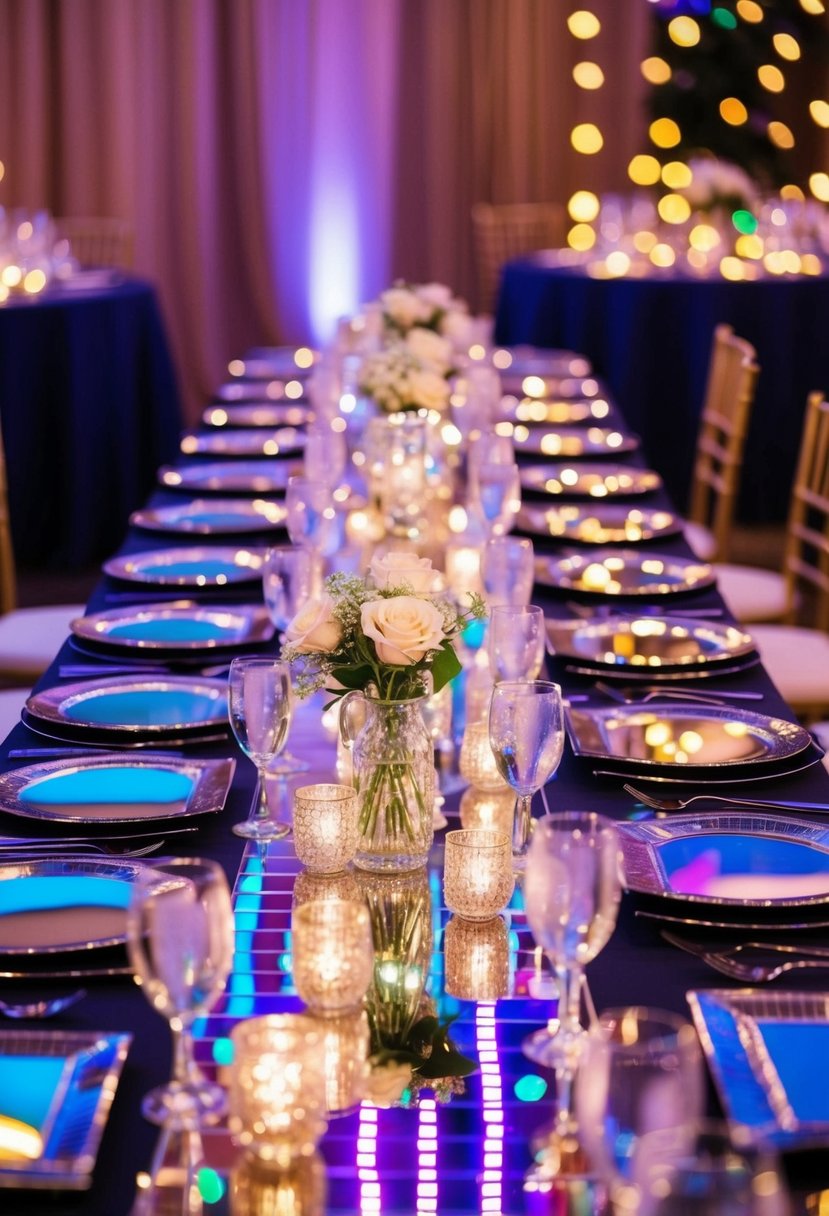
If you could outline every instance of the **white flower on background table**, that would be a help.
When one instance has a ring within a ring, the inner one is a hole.
[[[369,565],[369,575],[377,590],[384,590],[405,584],[415,593],[430,592],[434,587],[437,575],[429,558],[422,558],[413,553],[398,551],[393,551],[383,554],[375,554]]]
[[[432,330],[416,325],[407,334],[405,340],[406,348],[429,369],[443,378],[453,370],[453,351],[451,343],[444,337]]]

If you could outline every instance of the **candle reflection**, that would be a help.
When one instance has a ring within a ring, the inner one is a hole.
[[[507,924],[500,916],[485,922],[471,922],[455,916],[450,919],[445,928],[443,941],[445,973],[445,987],[447,994],[462,1000],[479,1001],[492,1001],[509,994],[509,949]]]

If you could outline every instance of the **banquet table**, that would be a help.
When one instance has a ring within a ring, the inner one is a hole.
[[[547,1020],[551,1007],[546,991],[538,988],[537,963],[518,888],[502,920],[509,946],[509,994],[496,1000],[466,1001],[446,994],[443,935],[449,917],[441,898],[442,834],[438,832],[428,870],[434,949],[429,988],[442,1017],[458,1015],[451,1032],[459,1050],[486,1062],[446,1104],[437,1103],[425,1090],[416,1109],[361,1107],[332,1121],[320,1145],[328,1173],[328,1212],[335,1216],[364,1212],[466,1216],[487,1211],[512,1216],[550,1211],[550,1197],[524,1194],[521,1181],[530,1163],[529,1136],[549,1118],[554,1083],[551,1074],[529,1063],[519,1048],[524,1036]],[[197,1056],[208,1070],[222,1060],[230,1028],[242,1017],[301,1008],[290,977],[290,912],[300,869],[289,840],[272,843],[264,857],[231,833],[230,825],[246,816],[253,787],[253,767],[228,739],[185,749],[196,757],[239,756],[236,773],[224,811],[201,819],[195,838],[168,842],[182,853],[216,858],[235,888],[237,961],[225,995],[197,1030]],[[9,1190],[0,1199],[3,1214],[126,1216],[133,1202],[136,1174],[147,1169],[158,1133],[138,1113],[142,1095],[169,1075],[170,1053],[167,1026],[128,977],[85,979],[88,996],[49,1024],[51,1028],[127,1032],[134,1036],[105,1129],[91,1189],[82,1195]],[[667,946],[652,923],[635,915],[648,901],[626,894],[612,940],[586,970],[595,1008],[645,1004],[687,1015],[688,990],[737,988],[699,960]],[[595,763],[568,750],[546,793],[552,809],[597,811],[621,821],[643,814],[617,781],[593,776]],[[321,727],[319,703],[311,701],[298,706],[290,738],[291,750],[310,761],[311,771],[291,780],[300,783],[334,778],[334,743]],[[217,1127],[203,1136],[210,1185],[203,1212],[228,1213],[227,1170],[237,1154],[225,1130]],[[819,764],[745,789],[764,797],[782,796],[829,803],[829,774]],[[762,713],[787,715],[786,708],[759,664],[728,678],[728,688],[762,693]],[[149,589],[105,576],[89,606],[95,612],[132,596],[138,603]],[[802,1152],[792,1159],[798,1185],[820,1188],[829,1182],[825,1160]],[[550,672],[568,695],[595,698],[591,680],[569,673],[561,659],[550,659]],[[715,587],[671,596],[671,608],[723,609]],[[22,724],[16,727],[0,751],[1,770],[20,764],[8,758],[9,749],[47,744]],[[534,598],[552,618],[570,616],[567,593],[536,585]],[[84,663],[84,652],[68,640],[40,687],[58,684],[60,663]],[[191,592],[207,604],[248,598],[243,587]],[[131,529],[121,552],[134,553],[159,545],[159,538]],[[646,542],[651,551],[687,556],[682,538]],[[443,806],[450,827],[458,827],[461,793],[456,785]],[[821,990],[820,976],[814,980],[800,976],[783,987],[804,992]],[[0,828],[19,832],[21,820],[2,814]],[[649,505],[669,506],[662,490],[647,497]],[[176,495],[157,489],[150,503],[170,502]],[[14,994],[17,982],[5,981],[1,995]],[[538,552],[556,552],[561,546],[538,543]],[[624,458],[633,468],[642,461],[636,453]],[[716,1112],[719,1102],[712,1089],[708,1106]],[[176,594],[161,590],[159,601]]]
[[[23,567],[86,567],[110,554],[122,538],[130,511],[142,504],[152,485],[158,465],[176,452],[181,424],[181,410],[176,379],[155,288],[150,283],[113,272],[90,270],[33,298],[12,297],[0,307],[0,412],[7,465],[10,518],[17,562]]]
[[[823,337],[829,315],[829,276],[771,277],[755,281],[729,281],[719,276],[691,277],[662,272],[642,277],[593,278],[584,267],[561,265],[553,251],[507,263],[503,271],[497,307],[496,340],[507,345],[525,343],[584,351],[606,382],[631,428],[640,434],[649,457],[659,467],[673,500],[682,507],[687,501],[712,337],[716,325],[725,322],[756,347],[761,370],[744,456],[738,514],[746,523],[786,520],[806,398],[810,391],[829,391],[829,352]]]

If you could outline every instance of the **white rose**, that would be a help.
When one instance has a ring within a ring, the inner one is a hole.
[[[467,349],[472,343],[474,332],[474,319],[466,313],[453,310],[445,315],[440,324],[440,331],[455,349],[462,350]]]
[[[432,310],[448,310],[454,302],[450,288],[442,284],[433,282],[418,286],[415,291],[420,300],[430,305]]]
[[[395,665],[414,665],[430,651],[437,650],[445,639],[442,615],[431,601],[405,595],[363,603],[361,609],[361,623],[364,634],[373,641],[380,662]]]
[[[399,326],[403,329],[408,329],[419,322],[428,320],[431,315],[432,310],[428,304],[423,302],[412,292],[405,288],[391,288],[381,294],[381,302],[384,312]]]
[[[342,637],[341,627],[333,613],[334,603],[331,596],[326,593],[320,597],[312,597],[306,602],[285,629],[285,641],[301,653],[329,653],[335,651],[339,645]]]
[[[409,1064],[391,1062],[380,1066],[372,1068],[369,1075],[366,1096],[375,1106],[384,1108],[392,1106],[395,1102],[399,1101],[403,1093],[411,1082],[413,1071]]]
[[[409,402],[421,408],[441,410],[446,407],[450,393],[449,385],[444,378],[429,370],[413,371],[409,379],[410,390]]]
[[[374,584],[378,590],[385,590],[406,584],[419,593],[433,590],[437,573],[433,570],[431,560],[403,551],[394,551],[381,555],[374,555],[369,566],[369,573]]]
[[[452,347],[450,342],[433,331],[416,325],[408,333],[406,339],[406,346],[411,354],[430,369],[443,376],[448,372],[452,365]]]

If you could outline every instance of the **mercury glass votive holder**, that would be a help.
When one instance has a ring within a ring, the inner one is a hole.
[[[468,722],[465,728],[458,761],[460,773],[471,786],[484,791],[502,791],[511,789],[498,770],[494,754],[490,744],[488,720]]]
[[[444,900],[447,908],[466,920],[481,921],[493,918],[507,905],[514,889],[514,875],[510,837],[503,833],[485,829],[462,829],[446,833],[444,860]]]
[[[364,902],[362,891],[353,871],[348,870],[332,875],[318,875],[306,870],[301,870],[297,875],[294,883],[292,895],[292,909],[311,902],[339,899],[360,902]]]
[[[326,1108],[330,1117],[349,1114],[365,1096],[369,1080],[369,1067],[370,1035],[368,1018],[365,1009],[329,1017],[316,1017],[308,1015],[320,1034],[321,1048],[325,1058],[326,1096]]]
[[[336,784],[316,784],[299,787],[294,793],[293,824],[293,841],[297,856],[307,869],[317,874],[333,874],[343,870],[356,853],[359,840],[358,818],[359,810],[357,794],[351,786]]]
[[[507,926],[503,918],[498,916],[484,922],[470,921],[454,916],[445,925],[443,942],[446,993],[461,1000],[490,1001],[506,996],[509,992],[509,947]]]
[[[273,1014],[246,1020],[236,1025],[231,1033],[234,1052],[229,1097],[229,1127],[235,1142],[263,1159],[287,1166],[298,1158],[311,1155],[327,1125],[325,1113],[325,1058],[321,1048],[321,1037],[310,1020],[299,1014]]]
[[[510,787],[500,790],[486,791],[470,786],[461,797],[459,808],[460,821],[463,829],[491,829],[507,835],[511,835],[515,808],[515,794]]]
[[[292,911],[292,943],[293,979],[298,994],[313,1013],[320,1016],[335,1015],[357,1008],[365,995],[372,978],[374,954],[368,907],[365,902],[355,902],[336,899],[303,904]]]
[[[326,1216],[327,1184],[325,1164],[320,1154],[315,1152],[307,1157],[301,1157],[285,1168],[265,1161],[251,1153],[243,1153],[234,1164],[228,1176],[230,1216]]]

